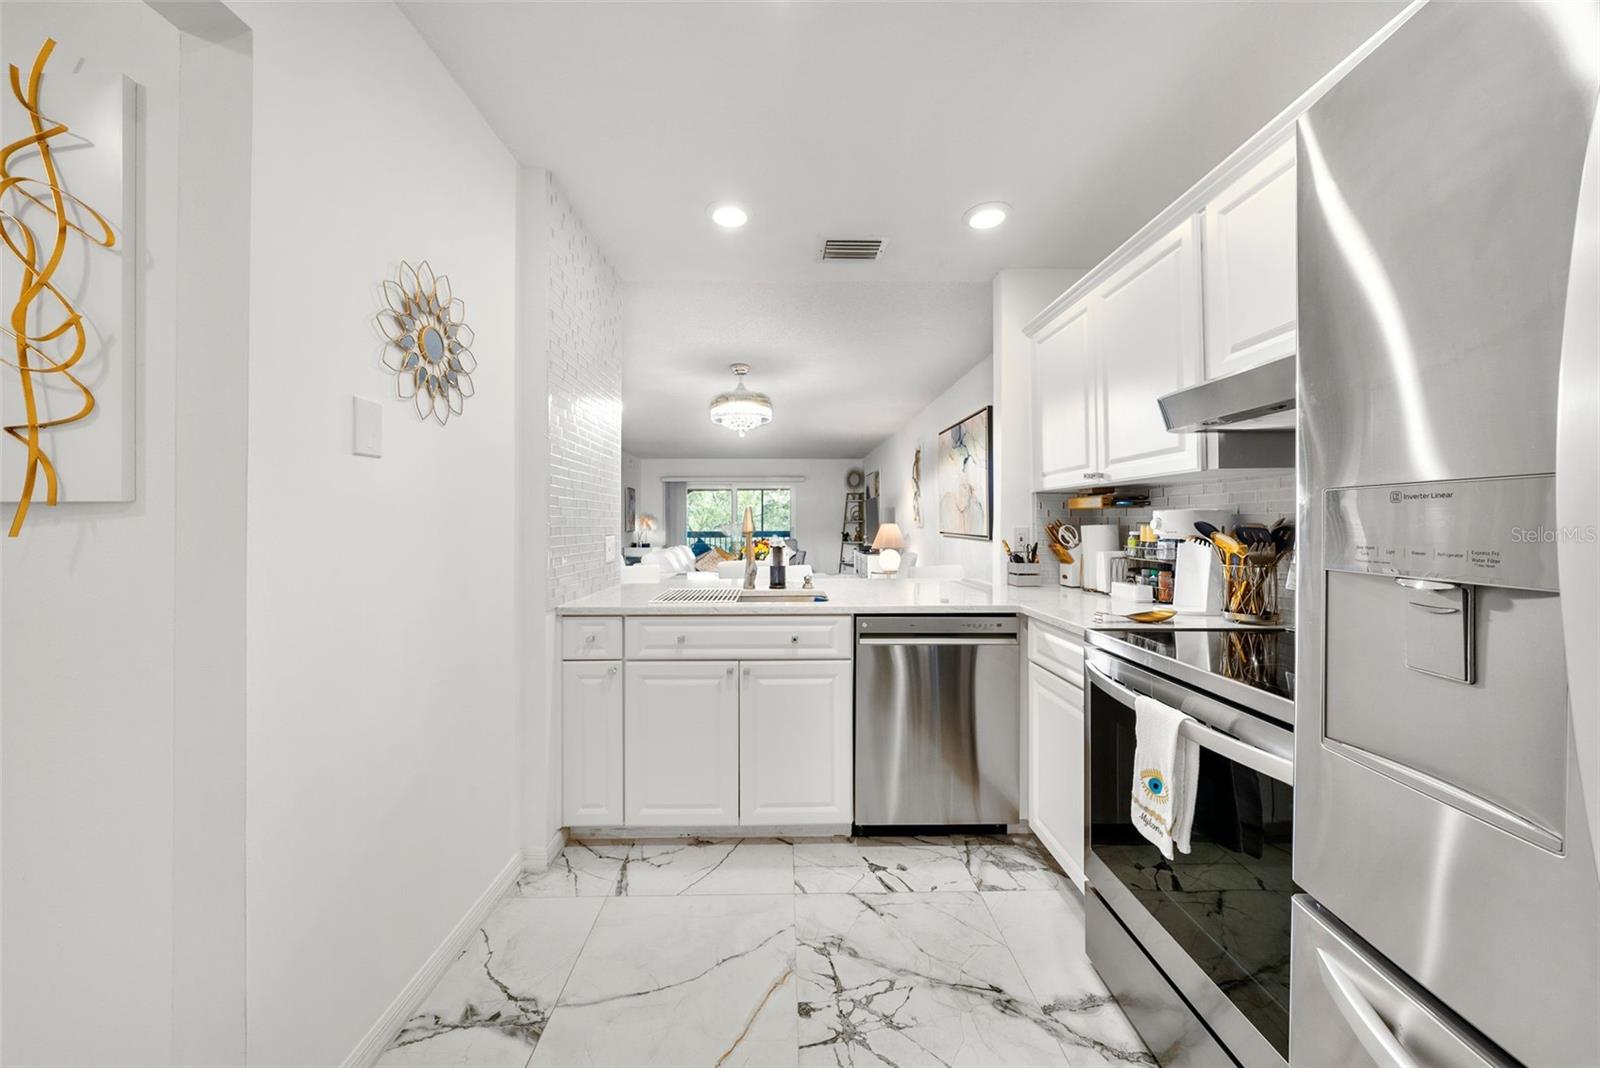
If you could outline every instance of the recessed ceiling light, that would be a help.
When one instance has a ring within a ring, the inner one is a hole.
[[[710,216],[715,223],[723,228],[734,229],[744,226],[747,222],[749,217],[747,211],[739,205],[730,203],[713,204],[709,210]]]
[[[1007,204],[999,202],[987,202],[973,207],[965,213],[964,220],[969,227],[979,230],[985,230],[993,228],[1004,222],[1010,210]]]

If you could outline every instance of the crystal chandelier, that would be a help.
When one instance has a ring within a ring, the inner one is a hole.
[[[712,400],[709,411],[711,421],[725,428],[736,431],[741,438],[749,431],[770,422],[773,416],[773,407],[770,398],[764,394],[751,391],[745,386],[744,377],[751,370],[748,364],[739,363],[731,365],[730,370],[738,379],[736,388],[732,391],[721,393]]]

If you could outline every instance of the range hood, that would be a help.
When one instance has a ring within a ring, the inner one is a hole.
[[[1157,400],[1168,430],[1174,433],[1236,431],[1292,431],[1295,427],[1296,357],[1291,354],[1237,373],[1163,396]]]

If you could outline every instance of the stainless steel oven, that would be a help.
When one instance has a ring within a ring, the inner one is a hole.
[[[1086,659],[1088,948],[1092,961],[1162,1065],[1287,1065],[1291,924],[1294,739],[1291,700],[1256,684],[1293,675],[1277,666],[1278,648],[1286,647],[1292,665],[1292,634],[1214,631],[1146,637],[1134,632],[1093,634]],[[1129,815],[1135,741],[1135,700],[1138,695],[1153,697],[1193,717],[1184,729],[1201,747],[1191,850],[1169,861],[1135,829]],[[1201,688],[1209,678],[1227,678],[1218,666],[1231,662],[1250,682],[1212,685],[1235,700]]]

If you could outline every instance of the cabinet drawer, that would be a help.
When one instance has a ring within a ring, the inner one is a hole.
[[[1083,664],[1084,660],[1083,643],[1077,638],[1031,619],[1029,625],[1029,659],[1080,687],[1083,683]]]
[[[626,648],[629,659],[843,659],[851,656],[851,630],[848,617],[793,617],[765,618],[746,616],[721,617],[631,617],[626,620]]]
[[[623,627],[621,617],[569,617],[562,620],[562,660],[622,659],[623,651]]]

